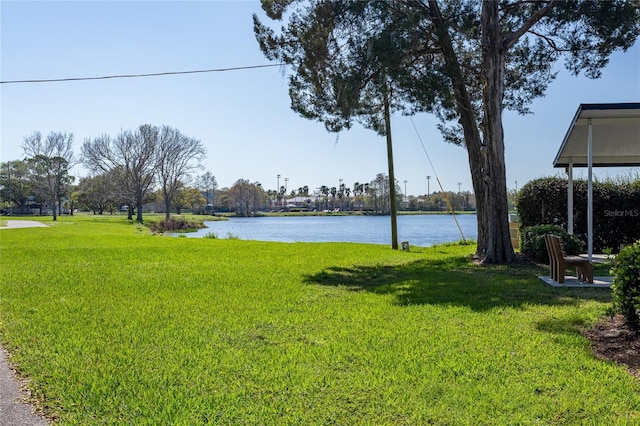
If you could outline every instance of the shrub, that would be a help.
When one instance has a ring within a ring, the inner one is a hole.
[[[532,256],[536,260],[543,263],[549,262],[549,259],[544,238],[544,234],[553,234],[561,237],[564,244],[566,254],[571,255],[576,255],[580,253],[583,247],[582,242],[575,236],[570,234],[560,226],[554,225],[538,225],[523,228],[521,234],[521,251]]]
[[[622,249],[616,258],[612,271],[615,276],[612,286],[613,304],[614,311],[623,314],[630,326],[637,330],[640,329],[640,239],[637,242]]]
[[[186,220],[178,220],[172,219],[168,221],[164,220],[157,222],[147,222],[150,229],[154,232],[160,233],[171,232],[191,232],[201,228],[205,227],[202,222]]]

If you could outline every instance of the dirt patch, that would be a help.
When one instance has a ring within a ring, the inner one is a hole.
[[[522,253],[517,251],[513,260],[509,265],[524,266],[537,266],[548,267],[548,264],[542,264],[536,261],[533,257],[528,254]],[[484,258],[474,254],[471,256],[471,260],[474,264],[479,265],[484,264]]]
[[[583,333],[591,342],[594,353],[600,359],[616,362],[626,366],[631,374],[640,378],[640,336],[626,324],[624,317],[621,314],[616,316],[607,318],[601,321],[593,328]]]

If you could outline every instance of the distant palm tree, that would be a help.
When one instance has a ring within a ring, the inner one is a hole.
[[[353,190],[356,201],[357,202],[359,202],[364,192],[364,184],[358,183],[360,182],[355,182],[353,186]],[[362,211],[363,206],[363,202],[360,202],[360,208]]]
[[[332,201],[333,206],[333,209],[335,209],[335,200],[337,192],[338,192],[336,187],[331,187],[330,192],[332,196],[333,202]]]
[[[323,208],[327,209],[328,208],[327,204],[327,200],[329,192],[329,188],[327,186],[323,185],[320,188],[320,192],[324,197],[324,201],[325,207]]]
[[[269,201],[270,207],[273,207],[274,206],[277,199],[277,191],[275,190],[268,190],[266,193]]]
[[[348,203],[348,210],[351,210],[351,199],[350,197],[351,189],[347,187],[346,186],[345,191],[347,197]]]
[[[375,209],[377,213],[377,201],[375,198],[375,193],[376,193],[375,189],[371,188],[374,190],[370,190],[370,185],[369,183],[365,183],[363,186],[363,194],[372,195],[374,195],[373,196],[375,203]]]
[[[341,183],[338,190],[338,196],[340,200],[340,209],[343,210],[344,210],[344,196],[346,187],[344,183]]]

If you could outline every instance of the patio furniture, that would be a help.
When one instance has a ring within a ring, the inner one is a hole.
[[[564,249],[562,238],[558,236],[550,234],[544,235],[546,247],[549,254],[551,279],[559,283],[564,283],[565,277],[565,271],[569,268],[576,267],[576,274],[579,281],[583,281],[592,284],[593,282],[593,267],[589,260],[578,256],[567,256]]]

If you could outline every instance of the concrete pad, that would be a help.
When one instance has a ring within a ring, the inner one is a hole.
[[[594,283],[590,284],[579,280],[574,276],[565,276],[565,283],[559,283],[551,278],[550,276],[539,276],[540,279],[547,284],[553,287],[587,288],[610,288],[612,283],[613,277],[607,276],[594,276]]]
[[[604,254],[599,253],[596,253],[592,254],[592,260],[591,258],[592,263],[604,263],[611,262],[615,259],[615,255],[612,256]],[[580,254],[579,257],[586,259],[588,259],[588,254]]]

